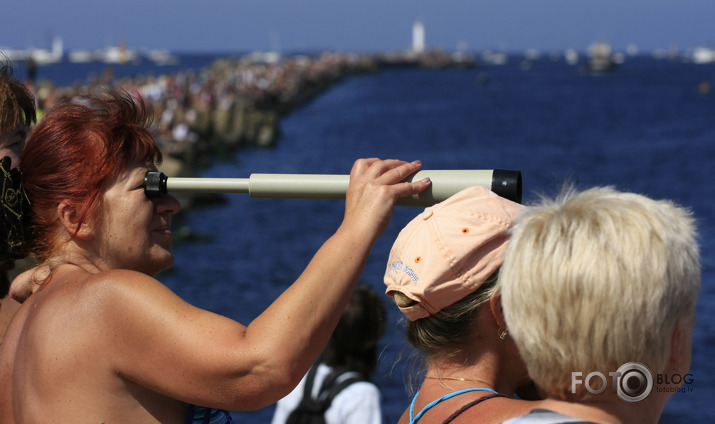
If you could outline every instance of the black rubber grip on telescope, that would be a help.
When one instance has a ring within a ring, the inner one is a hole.
[[[161,172],[151,171],[146,174],[144,181],[144,187],[146,196],[150,198],[154,198],[163,196],[168,193],[167,186],[167,176]]]
[[[494,169],[492,175],[492,185],[491,190],[500,196],[518,203],[521,203],[522,199],[522,177],[520,171]]]

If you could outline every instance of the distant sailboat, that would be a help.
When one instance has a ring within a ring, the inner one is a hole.
[[[597,42],[589,45],[588,52],[587,71],[591,73],[602,73],[615,70],[617,64],[611,45],[605,42]]]

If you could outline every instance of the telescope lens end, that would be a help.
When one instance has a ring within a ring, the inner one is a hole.
[[[494,169],[492,177],[492,186],[491,190],[500,196],[518,203],[522,203],[522,177],[520,171]]]
[[[144,187],[146,196],[150,198],[155,198],[163,196],[168,193],[167,188],[167,177],[164,173],[155,171],[151,171],[146,174],[144,181]]]

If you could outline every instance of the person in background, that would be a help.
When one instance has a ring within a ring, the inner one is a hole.
[[[531,386],[526,369],[508,332],[501,308],[499,270],[509,238],[508,231],[525,208],[519,204],[503,198],[478,185],[464,190],[434,206],[427,208],[401,230],[391,250],[384,279],[387,295],[391,297],[407,319],[406,332],[408,341],[424,358],[426,364],[420,389],[398,423],[472,423],[499,422],[530,410],[537,404],[529,400],[514,398],[516,391]]]
[[[382,423],[381,394],[379,388],[369,380],[378,363],[378,343],[386,328],[386,313],[381,299],[368,285],[360,284],[356,289],[330,338],[319,362],[315,364],[295,389],[286,397],[278,401],[273,417],[272,424],[280,424],[300,422],[298,418],[291,415],[304,413],[296,411],[304,401],[306,406],[305,412],[310,413],[310,405],[316,404],[320,405],[320,400],[332,398],[329,403],[324,404],[328,409],[316,408],[317,412],[324,415],[325,424],[378,424]],[[329,396],[331,389],[335,389],[334,396]],[[306,387],[311,388],[310,393],[306,393]]]
[[[2,183],[0,187],[0,263],[0,341],[1,343],[8,323],[19,307],[19,303],[8,296],[10,281],[8,273],[14,268],[16,260],[25,257],[27,253],[23,235],[23,222],[27,206],[20,188],[20,173],[17,169],[30,127],[36,120],[35,99],[25,85],[13,77],[13,67],[6,61],[0,68],[0,179]]]
[[[9,326],[0,349],[0,419],[1,423],[58,422],[115,422],[138,423],[233,422],[228,411],[254,410],[270,405],[290,392],[300,381],[326,345],[358,281],[371,247],[387,226],[397,199],[424,191],[430,184],[428,178],[411,184],[402,180],[419,169],[421,163],[361,158],[354,163],[346,195],[344,219],[334,234],[322,245],[299,278],[247,327],[228,318],[191,306],[152,277],[173,264],[171,216],[181,208],[174,196],[147,197],[143,182],[148,171],[155,171],[162,154],[149,130],[152,119],[142,100],[121,92],[108,93],[70,100],[54,106],[35,127],[23,152],[22,183],[31,206],[32,251],[50,274],[22,305]]]
[[[568,186],[556,199],[544,198],[539,204],[529,207],[512,230],[512,240],[507,249],[502,267],[502,294],[505,317],[512,336],[535,383],[548,393],[540,408],[506,423],[560,423],[564,422],[657,423],[667,400],[680,385],[690,366],[692,333],[695,323],[695,310],[701,278],[701,271],[694,219],[690,212],[666,200],[658,201],[639,194],[622,192],[610,187],[597,187],[582,191]],[[655,375],[666,376],[664,380],[677,383],[654,388]]]

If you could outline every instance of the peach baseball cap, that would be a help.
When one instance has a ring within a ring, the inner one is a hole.
[[[506,199],[481,186],[475,186],[463,190],[440,203],[426,209],[401,230],[390,252],[384,279],[387,295],[393,297],[395,292],[399,292],[416,302],[407,306],[398,306],[408,319],[412,321],[429,316],[454,303],[475,291],[501,266],[504,252],[509,238],[508,230],[512,227],[517,216],[526,208],[522,205]]]

